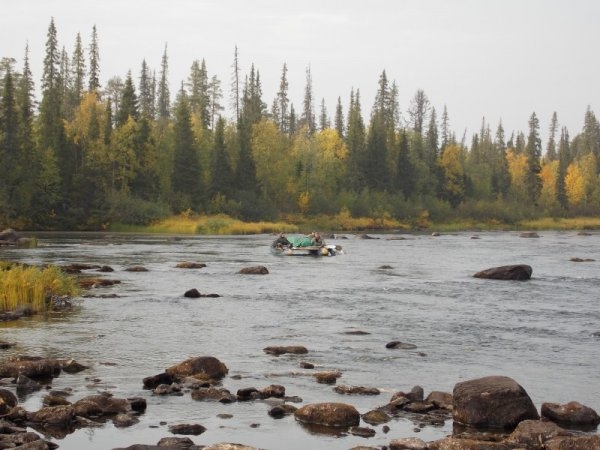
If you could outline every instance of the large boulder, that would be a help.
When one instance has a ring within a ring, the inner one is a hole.
[[[202,375],[208,378],[216,380],[222,379],[228,372],[228,369],[226,365],[216,358],[211,356],[203,356],[190,358],[178,364],[172,366],[166,370],[166,373],[176,378],[183,378],[189,376],[193,376]]]
[[[511,378],[503,376],[491,376],[467,381],[456,384],[453,391],[453,420],[460,424],[481,428],[491,428],[510,429],[516,427],[521,421],[529,419],[538,421],[539,415],[531,399],[523,387]]]
[[[520,264],[518,265],[509,265],[490,268],[476,273],[472,276],[476,278],[503,280],[516,280],[520,281],[529,280],[532,274],[532,267],[524,264]]]
[[[307,424],[321,425],[335,427],[344,427],[357,426],[360,421],[360,413],[351,405],[340,403],[316,403],[306,405],[298,409],[294,414],[296,420],[302,423]]]
[[[591,408],[574,401],[562,405],[554,403],[542,403],[541,412],[542,417],[566,426],[570,425],[577,426],[592,426],[594,427],[600,424],[600,416]]]

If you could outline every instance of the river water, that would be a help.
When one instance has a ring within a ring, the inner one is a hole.
[[[73,388],[71,401],[106,390],[118,397],[143,396],[149,405],[138,424],[120,430],[109,422],[101,428],[79,430],[63,439],[53,439],[63,449],[108,449],[136,444],[156,444],[160,438],[171,435],[167,426],[179,423],[201,423],[208,431],[191,439],[198,445],[233,441],[266,449],[347,449],[359,445],[382,446],[399,437],[414,437],[432,441],[452,433],[452,424],[415,430],[416,425],[407,419],[393,419],[387,434],[377,425],[375,438],[324,435],[307,430],[291,416],[276,420],[266,414],[272,405],[263,401],[224,404],[193,401],[188,393],[182,396],[156,396],[142,388],[142,380],[192,356],[216,356],[230,368],[222,386],[234,393],[240,388],[282,384],[289,396],[301,396],[303,404],[326,401],[350,402],[362,413],[388,403],[392,393],[421,385],[427,393],[433,390],[451,391],[457,382],[488,375],[507,375],[523,386],[539,409],[543,402],[565,403],[574,400],[600,411],[600,269],[600,234],[580,235],[575,232],[542,232],[540,239],[526,239],[513,232],[447,234],[439,236],[404,234],[371,235],[379,239],[362,239],[350,234],[328,242],[342,245],[346,253],[332,258],[273,256],[268,249],[273,236],[159,236],[116,234],[72,234],[38,235],[41,244],[36,250],[0,248],[0,258],[36,264],[86,263],[112,266],[114,273],[96,274],[122,283],[90,291],[97,297],[77,299],[74,311],[0,324],[0,339],[18,343],[1,354],[5,357],[18,354],[75,359],[91,368],[78,374],[61,374],[52,384],[53,389]],[[532,280],[524,282],[473,279],[474,272],[496,266],[520,263],[532,265]],[[311,375],[316,371],[341,370],[339,384],[380,388],[380,396],[345,396],[335,393],[330,385],[318,384]],[[262,349],[274,345],[304,345],[310,352],[306,355],[269,356]],[[39,410],[44,391],[21,400],[28,411]],[[266,265],[269,275],[240,275],[238,270],[253,265]],[[415,350],[389,350],[385,344],[394,340],[416,344]],[[182,294],[192,288],[221,297],[189,299]],[[174,266],[185,261],[206,263],[203,269],[179,269]],[[149,272],[125,272],[125,268],[143,265]],[[313,371],[300,368],[302,360],[316,365]],[[571,257],[589,258],[597,261],[571,262]],[[359,330],[368,334],[348,334]]]

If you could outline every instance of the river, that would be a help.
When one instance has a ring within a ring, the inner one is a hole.
[[[78,233],[37,235],[41,245],[35,249],[0,248],[0,258],[35,264],[85,263],[111,266],[115,272],[97,275],[122,282],[114,286],[90,290],[95,297],[77,298],[75,310],[0,323],[0,339],[18,343],[2,353],[4,357],[20,354],[73,359],[91,368],[77,374],[62,374],[51,384],[54,389],[73,388],[71,401],[106,390],[118,397],[143,396],[149,404],[139,423],[119,430],[109,422],[104,427],[81,429],[62,439],[53,439],[63,449],[108,449],[136,444],[156,444],[161,437],[170,436],[168,425],[180,423],[201,423],[208,431],[191,439],[199,445],[233,441],[266,449],[347,449],[359,445],[382,446],[400,437],[416,437],[428,441],[452,434],[452,424],[415,430],[415,424],[405,419],[391,420],[388,434],[375,425],[376,436],[368,439],[351,435],[333,436],[310,432],[290,417],[271,419],[268,401],[240,402],[227,405],[192,400],[188,392],[182,396],[156,396],[142,388],[142,380],[192,356],[217,356],[230,370],[222,385],[234,393],[240,388],[282,384],[287,395],[302,397],[303,404],[326,401],[350,402],[362,413],[387,403],[394,392],[422,385],[426,394],[433,390],[451,391],[457,382],[489,375],[509,375],[525,388],[539,410],[542,402],[564,403],[576,400],[600,412],[598,377],[600,370],[600,234],[581,235],[576,232],[540,232],[540,238],[523,238],[512,232],[452,233],[435,237],[421,234],[372,234],[378,239],[362,239],[350,233],[327,242],[342,245],[346,253],[331,258],[272,256],[268,247],[274,236],[170,236]],[[473,279],[474,272],[496,266],[520,263],[532,265],[532,280],[523,282]],[[330,385],[318,384],[310,374],[316,371],[341,370],[340,384],[380,388],[380,396],[346,396],[335,393]],[[274,345],[304,345],[310,352],[306,355],[269,356],[262,349]],[[21,400],[28,411],[40,409],[43,391]],[[240,268],[262,264],[270,270],[268,275],[240,275]],[[389,350],[385,344],[394,340],[416,344],[415,350]],[[192,288],[219,298],[185,298],[182,293]],[[174,266],[185,261],[206,263],[203,269],[179,269]],[[130,266],[144,266],[148,272],[126,272]],[[303,360],[316,365],[313,371],[299,367]],[[596,261],[572,262],[570,257],[588,258]]]

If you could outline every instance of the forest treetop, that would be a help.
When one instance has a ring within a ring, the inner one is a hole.
[[[571,137],[567,128],[559,126],[558,113],[553,113],[547,142],[542,143],[538,116],[532,111],[525,131],[506,135],[501,122],[493,125],[482,119],[480,131],[469,138],[453,132],[448,110],[436,111],[424,90],[417,89],[402,112],[396,82],[380,71],[375,99],[366,118],[359,87],[347,93],[347,109],[339,96],[330,114],[324,99],[315,99],[311,67],[305,70],[304,96],[297,106],[290,100],[287,64],[282,64],[278,93],[271,99],[264,98],[260,70],[252,64],[248,72],[242,72],[236,46],[233,56],[230,99],[224,99],[221,79],[209,73],[205,59],[191,61],[189,74],[175,93],[171,91],[167,46],[156,70],[144,60],[124,77],[111,76],[103,87],[100,82],[101,50],[95,25],[87,47],[78,33],[71,53],[60,42],[53,18],[48,28],[38,100],[27,48],[22,67],[5,57],[0,66],[0,180],[0,203],[5,223],[18,222],[27,227],[98,229],[115,222],[144,223],[166,215],[186,211],[221,213],[254,220],[290,214],[334,214],[346,211],[354,215],[408,217],[456,214],[480,215],[499,220],[540,213],[564,214],[597,212],[599,203],[600,127],[592,109],[583,110],[582,132]],[[227,101],[234,117],[222,117]]]

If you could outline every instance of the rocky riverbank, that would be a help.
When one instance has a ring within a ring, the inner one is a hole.
[[[119,428],[132,426],[147,409],[147,396],[189,396],[196,401],[225,403],[244,402],[262,403],[268,401],[271,406],[264,420],[276,420],[292,414],[297,423],[312,433],[349,434],[367,438],[390,431],[388,424],[400,420],[412,421],[416,429],[439,426],[453,420],[453,434],[443,439],[427,442],[413,437],[391,436],[387,446],[379,447],[360,446],[354,449],[474,450],[488,449],[495,450],[523,449],[540,450],[587,450],[600,448],[600,436],[596,432],[600,418],[594,410],[575,401],[563,405],[547,402],[537,411],[526,391],[513,379],[502,376],[492,376],[457,383],[452,392],[431,391],[426,395],[422,386],[394,393],[388,400],[381,399],[381,393],[375,387],[337,385],[333,388],[340,396],[340,401],[303,404],[302,398],[287,395],[285,386],[275,385],[260,387],[250,386],[232,392],[226,388],[229,368],[215,356],[201,356],[187,359],[160,372],[140,379],[141,395],[129,398],[117,398],[107,391],[77,399],[70,389],[52,390],[52,381],[63,372],[84,373],[88,368],[71,359],[60,360],[29,356],[19,356],[0,361],[0,376],[3,386],[0,390],[0,448],[53,449],[61,446],[45,439],[48,435],[58,440],[81,428],[100,427],[109,421]],[[190,437],[202,434],[207,429],[202,423],[187,423],[168,426],[170,435],[156,443],[142,443],[125,448],[131,450],[177,448],[200,449],[252,449],[246,445],[223,443],[204,447],[196,445]],[[24,399],[41,389],[48,392],[43,398],[43,407],[36,411],[27,411],[22,404]],[[353,396],[373,396],[375,408],[361,413],[351,404]],[[306,355],[308,349],[298,350],[302,346],[292,346],[293,354]],[[265,352],[275,357],[282,352],[266,347]],[[326,383],[335,384],[338,376],[324,377]],[[323,373],[314,372],[317,381]]]

